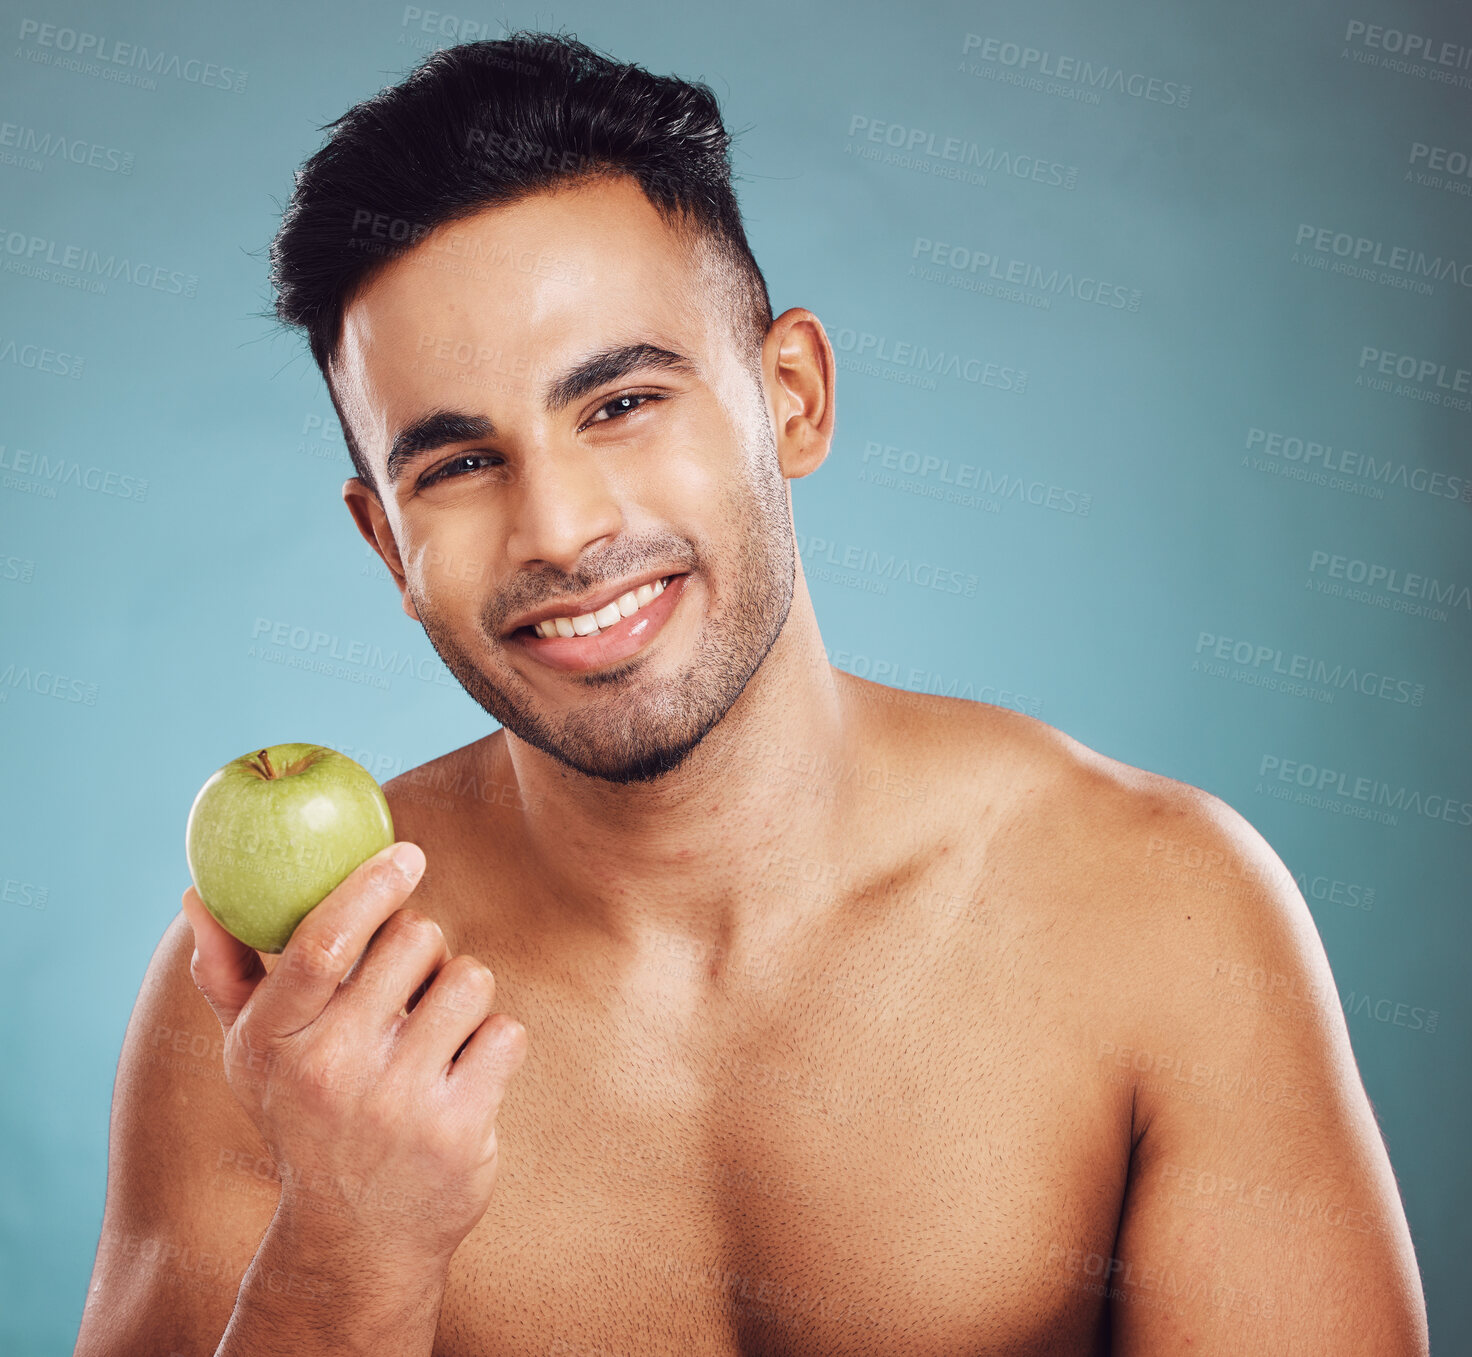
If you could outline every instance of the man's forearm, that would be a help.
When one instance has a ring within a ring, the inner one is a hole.
[[[231,1320],[214,1357],[339,1357],[391,1353],[399,1357],[431,1357],[449,1264],[407,1264],[361,1241],[336,1239],[319,1231],[296,1228],[279,1217],[270,1225],[241,1283]]]

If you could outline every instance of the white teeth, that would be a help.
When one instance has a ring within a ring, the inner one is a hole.
[[[561,636],[565,637],[590,635],[610,626],[633,613],[664,591],[667,580],[660,580],[652,585],[646,584],[626,593],[599,610],[574,617],[561,617],[534,624],[534,631],[539,637]]]

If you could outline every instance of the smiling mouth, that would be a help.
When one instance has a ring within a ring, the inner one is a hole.
[[[628,592],[596,611],[515,628],[510,634],[510,643],[529,658],[553,670],[582,673],[606,669],[643,653],[661,634],[667,621],[679,606],[691,578],[690,572],[678,572]]]
[[[672,574],[650,584],[645,584],[625,593],[600,609],[580,614],[570,614],[517,628],[510,635],[523,638],[580,637],[597,635],[615,626],[628,617],[634,616],[659,597],[676,576]]]

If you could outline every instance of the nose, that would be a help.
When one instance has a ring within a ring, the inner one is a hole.
[[[535,567],[543,563],[569,574],[589,548],[616,536],[623,526],[623,514],[610,479],[604,472],[595,453],[575,446],[542,449],[525,460],[516,484],[507,549],[513,567]]]

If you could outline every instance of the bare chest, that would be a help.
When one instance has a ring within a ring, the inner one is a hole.
[[[1091,1016],[1070,1006],[1068,984],[1044,985],[1027,965],[976,965],[985,950],[953,929],[852,943],[787,969],[764,991],[756,958],[727,958],[749,975],[728,997],[713,991],[690,1008],[689,968],[705,961],[679,949],[613,1004],[584,1009],[529,986],[508,985],[505,1005],[529,1027],[529,1055],[498,1116],[501,1168],[489,1211],[455,1254],[435,1357],[555,1354],[577,1357],[670,1353],[779,1357],[839,1353],[961,1357],[975,1353],[1094,1353],[1104,1301],[1087,1261],[1110,1257],[1127,1177],[1129,1106],[1086,1060]]]

